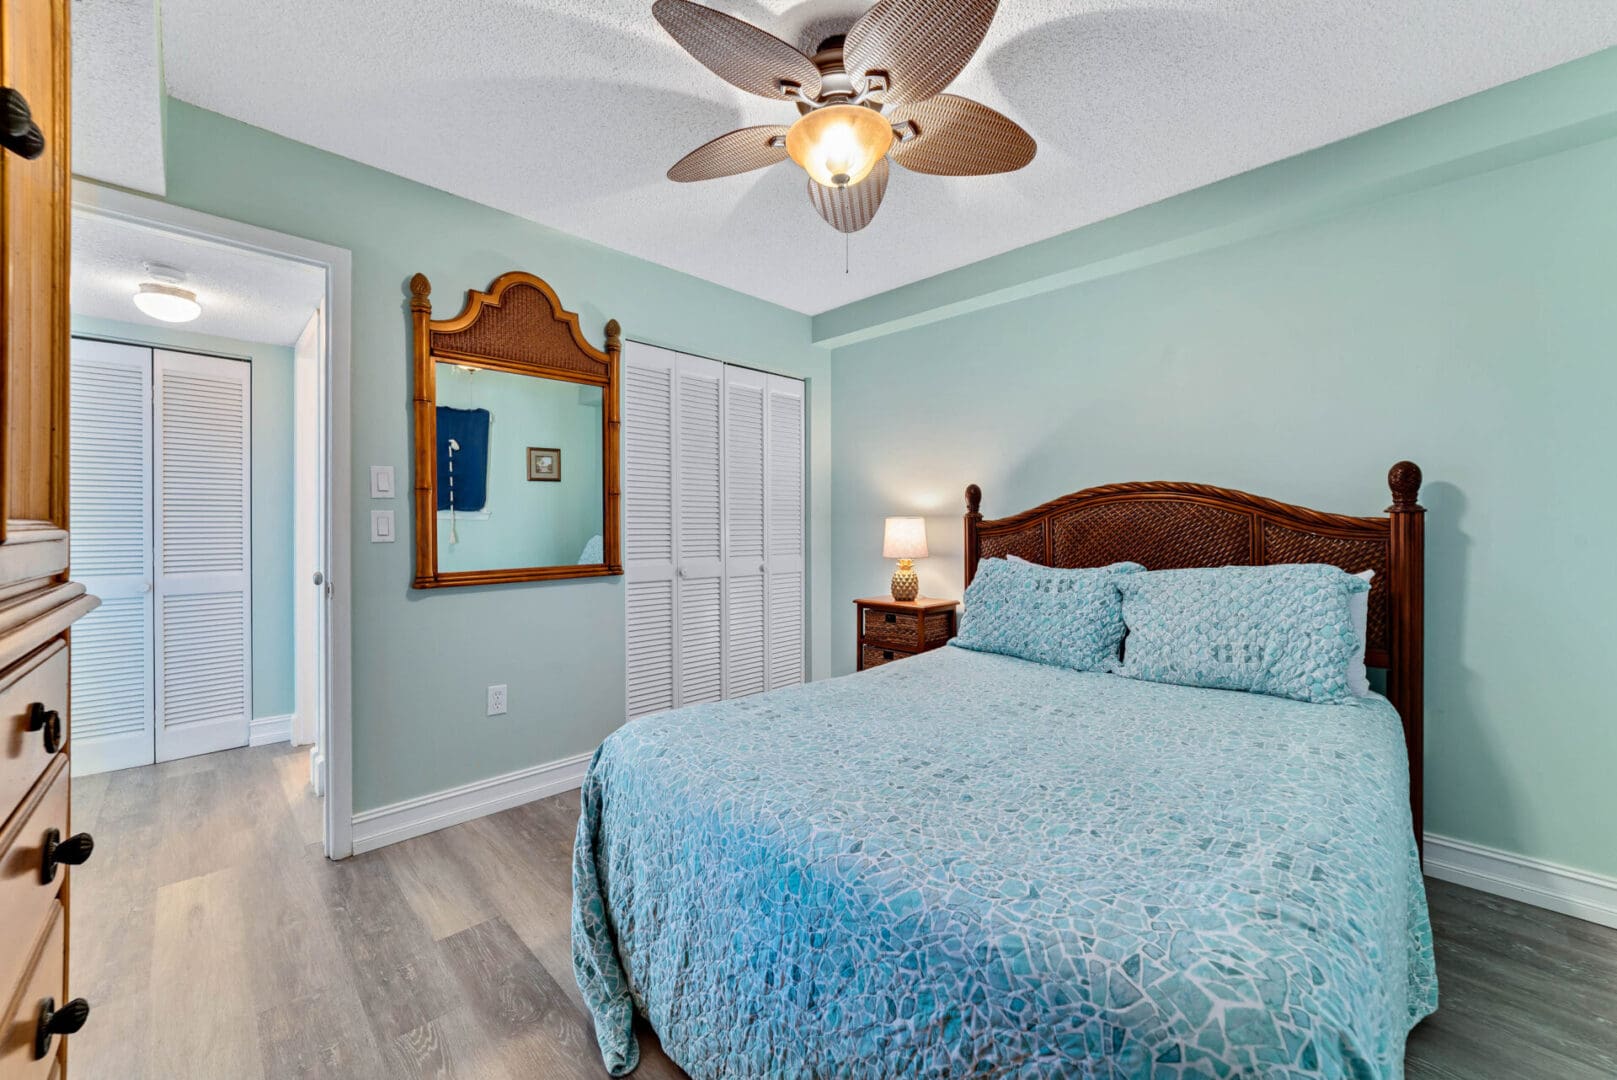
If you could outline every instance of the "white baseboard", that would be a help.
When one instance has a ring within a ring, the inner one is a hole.
[[[1425,836],[1424,871],[1429,876],[1617,929],[1617,879],[1427,832]]]
[[[256,717],[251,720],[249,731],[249,746],[253,747],[290,741],[293,718],[292,713],[276,716]]]
[[[353,853],[358,854],[579,787],[593,753],[585,753],[354,814],[352,835]]]

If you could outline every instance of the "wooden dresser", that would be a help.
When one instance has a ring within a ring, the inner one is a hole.
[[[5,434],[0,446],[0,786],[0,1003],[0,1080],[60,1078],[67,1074],[67,1036],[85,1023],[90,1007],[81,999],[70,999],[67,981],[71,869],[93,850],[90,837],[72,834],[69,807],[69,627],[98,603],[69,578],[67,418],[69,329],[68,290],[70,194],[68,0],[0,0],[0,120],[0,404]]]
[[[858,657],[856,670],[863,670],[943,646],[956,634],[958,601],[922,597],[909,601],[897,601],[888,596],[856,599]]]

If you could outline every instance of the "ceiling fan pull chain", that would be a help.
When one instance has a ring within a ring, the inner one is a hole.
[[[845,250],[845,260],[844,272],[846,276],[849,272],[849,252],[850,238],[851,234],[844,232]]]

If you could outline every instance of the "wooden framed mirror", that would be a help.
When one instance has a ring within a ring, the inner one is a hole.
[[[565,310],[551,287],[535,275],[514,270],[496,278],[486,291],[468,290],[465,306],[452,319],[432,319],[429,279],[418,273],[410,280],[414,368],[414,436],[415,588],[431,588],[616,575],[622,574],[619,529],[619,361],[621,341],[617,320],[607,322],[604,351],[586,341],[575,313]]]

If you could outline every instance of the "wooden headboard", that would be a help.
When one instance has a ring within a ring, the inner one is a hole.
[[[1352,573],[1374,569],[1369,605],[1366,664],[1386,669],[1386,695],[1402,717],[1410,766],[1410,796],[1417,842],[1422,837],[1423,721],[1423,610],[1424,508],[1417,503],[1422,473],[1414,463],[1401,460],[1387,474],[1393,500],[1385,516],[1356,517],[1322,512],[1233,490],[1199,484],[1157,481],[1114,484],[1082,490],[1006,518],[984,519],[980,511],[982,491],[975,483],[966,489],[965,542],[965,582],[969,587],[980,559],[1012,555],[1054,567],[1087,567],[1132,559],[1152,570],[1212,566],[1326,562]]]

